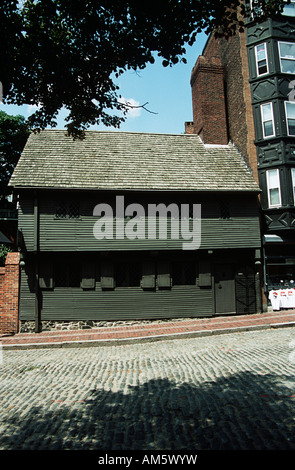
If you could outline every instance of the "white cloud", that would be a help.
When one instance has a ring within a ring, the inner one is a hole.
[[[28,105],[27,110],[28,114],[32,114],[33,113],[37,110],[41,108],[41,107],[40,103],[39,105]]]
[[[123,104],[124,104],[128,105],[126,107],[128,111],[127,114],[128,117],[133,118],[139,117],[141,114],[142,107],[141,109],[140,104],[140,103],[132,98],[127,99],[123,97],[120,97],[118,101]]]

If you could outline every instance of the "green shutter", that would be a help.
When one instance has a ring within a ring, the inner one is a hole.
[[[143,263],[142,273],[141,286],[142,288],[147,289],[155,288],[155,263],[153,262],[148,261]]]
[[[114,274],[114,266],[112,262],[108,261],[104,261],[101,265],[101,288],[104,289],[112,289],[115,287]]]
[[[158,264],[158,270],[157,279],[158,287],[161,288],[170,288],[171,286],[170,266],[169,262],[165,261],[159,261]]]
[[[211,263],[208,261],[200,261],[199,264],[199,287],[211,287],[212,283],[211,272]]]
[[[94,289],[95,287],[95,265],[93,261],[91,262],[92,261],[88,262],[84,262],[82,266],[82,275],[81,288],[84,289]]]

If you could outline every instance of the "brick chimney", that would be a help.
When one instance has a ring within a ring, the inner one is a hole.
[[[194,133],[199,134],[205,144],[228,144],[228,137],[224,86],[223,73],[223,68],[220,59],[217,57],[208,58],[200,55],[192,71],[191,79],[193,110]]]

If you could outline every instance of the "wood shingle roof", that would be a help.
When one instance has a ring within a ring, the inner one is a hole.
[[[171,134],[137,133],[110,131],[86,131],[85,140],[74,140],[66,136],[64,130],[46,130],[36,134],[31,134],[10,180],[10,186],[17,188],[47,188],[105,190],[177,190],[218,191],[259,191],[259,188],[242,157],[232,144],[225,146],[205,146],[198,135],[186,134]]]

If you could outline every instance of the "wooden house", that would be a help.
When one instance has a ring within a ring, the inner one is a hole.
[[[261,308],[259,266],[261,241],[257,198],[260,190],[243,158],[233,145],[205,145],[198,135],[182,134],[178,135],[138,133],[87,131],[85,140],[75,140],[66,136],[64,130],[46,130],[30,136],[10,182],[18,199],[19,242],[22,257],[20,301],[20,322],[34,321],[36,331],[40,331],[42,322],[118,320],[193,317],[260,312]],[[160,203],[162,208],[189,208],[189,212],[179,212],[179,219],[167,210],[167,230],[164,236],[159,236],[160,213],[153,214],[151,226],[156,228],[151,237],[146,225],[151,222],[149,208],[159,208]],[[112,210],[113,218],[107,218],[114,230],[103,235],[102,222],[107,215],[103,208]],[[191,231],[179,230],[177,235],[173,231],[178,221]],[[144,212],[138,215],[131,211],[140,206]],[[200,235],[199,243],[193,244],[193,234]],[[196,218],[194,208],[201,209]]]

